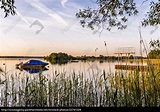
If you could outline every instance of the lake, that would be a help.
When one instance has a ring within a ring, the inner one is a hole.
[[[135,65],[135,62],[129,63],[131,62],[119,62],[115,61],[110,62],[106,61],[100,61],[96,60],[98,61],[85,61],[73,62],[69,62],[66,64],[53,64],[53,65],[49,63],[49,65],[47,67],[48,70],[43,71],[42,73],[47,76],[53,75],[55,71],[59,73],[64,72],[67,74],[72,74],[73,72],[78,73],[85,73],[86,77],[91,77],[95,74],[102,74],[105,69],[106,74],[110,72],[113,73],[117,70],[115,70],[115,65],[120,64],[126,64]],[[1,67],[3,71],[5,71],[5,67],[8,74],[16,74],[14,73],[21,74],[32,74],[36,75],[38,73],[29,73],[28,71],[16,69],[16,64],[17,64],[21,62],[25,63],[30,59],[26,59],[8,58],[7,59],[1,58],[0,61],[0,67]],[[46,61],[42,59],[41,59],[39,60]]]
[[[63,72],[61,71],[67,72],[67,74],[73,73],[73,71],[76,73],[82,72],[86,73],[86,72],[90,73],[88,72],[99,72],[99,73],[103,72],[104,69],[108,73],[110,68],[112,72],[115,71],[114,66],[119,62],[112,62],[102,61],[104,62],[96,61],[80,61],[78,62],[69,62],[66,64],[53,64],[53,65],[49,63],[50,64],[46,67],[48,70],[43,71],[43,74],[49,75],[50,74],[54,74],[52,73],[56,71],[59,72]],[[6,70],[8,74],[19,73],[17,74],[21,73],[34,74],[38,74],[36,73],[30,73],[24,70],[20,71],[22,70],[16,69],[16,64],[20,63],[21,62],[25,63],[26,62],[30,59],[20,59],[14,58],[16,59],[12,58],[13,59],[6,58],[8,59],[0,59],[0,66],[4,72],[6,66]],[[45,60],[41,59],[40,60],[47,62]]]
[[[154,99],[155,94],[157,99],[155,102],[159,101],[158,94],[159,94],[156,89],[152,90],[153,86],[159,89],[159,75],[155,71],[155,75],[150,75],[150,72],[146,71],[145,75],[145,81],[141,76],[141,72],[128,72],[127,70],[115,70],[115,65],[119,64],[123,64],[135,65],[135,62],[129,63],[131,62],[112,62],[102,61],[104,62],[98,61],[88,61],[70,62],[66,64],[60,65],[57,64],[53,65],[49,64],[48,69],[49,70],[43,71],[42,75],[37,73],[30,74],[29,72],[22,70],[16,69],[16,64],[30,60],[28,59],[0,59],[0,66],[2,69],[7,71],[7,75],[3,75],[6,73],[0,73],[0,107],[7,106],[24,106],[28,105],[32,106],[37,105],[39,106],[39,104],[44,106],[48,105],[51,106],[59,106],[59,105],[63,106],[67,105],[70,106],[72,105],[81,106],[85,105],[86,106],[90,105],[94,106],[102,104],[109,107],[111,102],[113,106],[115,99],[115,94],[119,104],[115,106],[124,106],[128,105],[128,100],[133,106],[137,106],[134,101],[140,102],[142,106],[146,106],[144,102],[153,101],[151,100],[139,100],[141,96],[141,99],[145,94],[150,95],[148,98]],[[143,92],[144,91],[141,85],[144,80],[145,86],[147,91]],[[121,72],[109,75],[108,73],[114,73],[115,71],[119,71]],[[109,96],[111,101],[108,104],[107,100]],[[138,86],[139,90],[136,92],[135,87]],[[155,103],[154,105],[159,106],[159,103]],[[139,91],[142,92],[139,97]],[[134,93],[137,96],[130,95]],[[153,95],[149,94],[153,91]],[[106,74],[102,72],[105,70]],[[125,102],[127,101],[127,104],[123,103]],[[155,81],[152,79],[157,79]],[[140,85],[135,85],[138,83]],[[94,104],[89,104],[92,102]],[[66,102],[70,102],[66,104]],[[81,102],[81,104],[78,103]]]

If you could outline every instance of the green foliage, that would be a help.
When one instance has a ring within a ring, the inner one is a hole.
[[[149,26],[147,25],[154,26],[160,24],[160,0],[157,1],[159,2],[156,3],[152,1],[150,5],[150,10],[151,11],[147,12],[147,18],[142,21],[144,22],[142,22],[144,26]]]
[[[152,50],[148,53],[148,57],[154,59],[160,59],[160,50]]]
[[[98,6],[98,8],[96,9],[89,8],[81,10],[77,13],[76,12],[76,17],[81,19],[80,22],[82,26],[83,27],[87,27],[91,29],[92,30],[99,30],[100,28],[105,29],[110,31],[112,27],[116,27],[121,30],[125,29],[127,26],[126,22],[128,21],[128,17],[130,16],[137,15],[138,11],[136,5],[136,3],[132,0],[114,0],[116,1],[110,0],[97,0],[96,2]]]
[[[126,22],[127,22],[129,17],[132,16],[137,15],[138,13],[138,12],[135,1],[133,0],[114,0],[116,1],[110,0],[96,0],[97,6],[99,6],[95,9],[93,9],[89,7],[85,9],[80,9],[80,10],[76,15],[77,18],[80,18],[80,22],[82,26],[83,27],[87,27],[93,30],[95,30],[97,31],[101,29],[102,32],[103,30],[104,29],[109,30],[109,31],[114,27],[116,27],[121,30],[125,29],[127,26]],[[150,25],[153,26],[160,24],[160,0],[156,1],[158,2],[153,2],[153,0],[150,4],[150,10],[151,11],[147,12],[147,18],[142,21],[143,25],[146,26]],[[3,11],[4,13],[4,17],[6,17],[10,15],[15,15],[16,13],[15,8],[16,10],[15,4],[15,0],[0,0],[1,5],[0,7]]]
[[[150,58],[154,58],[155,59],[160,58],[160,40],[158,39],[156,40],[151,40],[149,44],[150,44],[150,48],[151,50],[148,54],[149,59]]]
[[[104,61],[110,61],[115,62],[113,61],[128,59],[128,56],[123,56],[120,58],[119,58],[116,56],[108,56],[100,55],[96,57],[94,56],[85,56],[87,55],[77,56],[75,57],[71,55],[65,54],[67,53],[63,53],[59,52],[61,53],[52,53],[48,56],[44,57],[44,59],[52,64],[65,64],[69,61],[73,61],[71,62],[79,60],[82,61],[93,61],[98,60],[102,63]],[[138,59],[141,57],[136,56],[132,57],[134,56],[130,56],[130,59],[136,58]]]
[[[4,16],[5,14],[4,18],[5,17],[9,16],[9,14],[14,15],[16,14],[15,9],[16,7],[14,5],[14,0],[0,0],[1,6],[0,7],[4,12]]]
[[[136,5],[135,0],[114,0],[116,1],[110,0],[96,0],[96,3],[98,7],[95,9],[89,7],[85,9],[80,9],[80,10],[76,15],[77,18],[80,18],[80,22],[82,26],[83,27],[87,27],[91,29],[92,30],[98,31],[100,30],[101,32],[105,29],[109,31],[114,27],[116,27],[121,30],[127,28],[127,24],[126,24],[129,18],[129,17],[134,16],[138,14],[138,11]],[[160,0],[159,0],[156,2],[151,1],[150,4],[150,10],[151,11],[147,12],[146,17],[147,18],[143,19],[142,24],[144,26],[149,26],[147,25],[154,26],[160,24]],[[142,1],[143,3],[145,2],[143,1]]]
[[[64,64],[68,62],[68,61],[73,59],[73,56],[69,55],[65,53],[60,52],[58,53],[51,53],[48,57],[47,55],[44,59],[48,61],[52,64],[58,64],[56,63],[60,64]]]
[[[156,40],[151,40],[149,44],[150,44],[150,48],[153,50],[160,50],[160,40],[158,39]]]

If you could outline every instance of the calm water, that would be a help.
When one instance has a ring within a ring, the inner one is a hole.
[[[56,64],[54,65],[50,64],[47,66],[48,70],[43,71],[43,74],[48,76],[53,75],[53,74],[56,70],[58,73],[62,73],[64,72],[69,75],[70,74],[72,74],[74,72],[78,74],[78,73],[82,73],[83,72],[88,77],[92,77],[93,74],[102,74],[103,70],[107,71],[105,72],[110,72],[110,70],[113,74],[115,72],[115,68],[114,70],[116,64],[120,64],[117,62],[110,62],[104,61],[102,62],[98,61],[90,62],[92,61],[88,61],[84,62],[81,61],[77,62],[69,62],[66,64],[60,65]],[[30,74],[29,72],[25,71],[26,70],[21,71],[18,69],[16,69],[16,64],[20,63],[21,62],[25,63],[26,62],[30,59],[0,59],[0,67],[3,69],[1,70],[5,70],[5,66],[8,74],[24,74],[22,73],[26,74]],[[127,63],[125,62],[121,64],[134,64],[136,63],[131,63],[127,62],[129,63]],[[35,75],[38,73],[32,73]],[[43,61],[45,60],[41,59],[39,59]]]
[[[115,71],[114,67],[115,67],[116,64],[121,64],[117,62],[106,62],[108,61],[102,62],[97,61],[91,62],[90,61],[84,62],[80,61],[78,62],[70,62],[66,64],[62,65],[57,65],[59,64],[53,65],[50,64],[46,67],[49,69],[45,71],[44,70],[42,74],[48,79],[52,79],[51,80],[55,78],[55,74],[54,76],[55,71],[56,71],[62,75],[64,72],[65,74],[65,76],[70,76],[72,77],[74,71],[76,74],[77,75],[82,75],[82,72],[85,80],[89,80],[91,79],[92,81],[101,77],[104,69],[106,73],[114,73]],[[29,83],[32,82],[33,82],[39,77],[38,73],[35,73],[31,74],[28,72],[24,70],[22,71],[18,69],[16,69],[16,64],[20,63],[21,62],[26,62],[30,59],[0,59],[0,66],[2,69],[7,71],[7,75],[4,75],[4,73],[0,73],[0,79],[1,81],[5,81],[7,78],[7,82],[8,86],[10,92],[13,85],[16,91],[20,90],[19,89],[19,87],[23,90],[25,90],[26,77],[29,77]],[[0,101],[3,101],[5,90],[6,87],[5,84],[0,84]],[[10,105],[12,105],[12,97],[7,96],[9,104]],[[134,63],[120,63],[123,64],[136,64]],[[110,85],[110,84],[108,80],[107,84]],[[3,106],[3,103],[1,103],[0,106]],[[43,59],[42,61],[44,61]],[[124,72],[126,72],[125,70]],[[61,78],[60,76],[59,78]]]
[[[48,79],[53,79],[55,76],[55,71],[58,73],[63,74],[64,72],[66,77],[74,75],[73,74],[74,71],[77,75],[82,75],[83,72],[83,75],[84,79],[92,80],[93,78],[97,78],[101,76],[104,70],[107,72],[112,71],[112,73],[115,71],[114,66],[118,63],[114,62],[110,63],[106,62],[100,63],[99,61],[89,62],[88,61],[86,62],[78,61],[80,62],[68,62],[67,64],[59,65],[57,64],[53,65],[49,63],[48,67],[47,65],[48,70],[42,72],[43,75]],[[29,76],[30,77],[30,81],[33,81],[39,76],[38,73],[35,73],[31,74],[28,72],[24,70],[22,71],[18,69],[16,69],[16,64],[21,63],[19,62],[24,62],[24,63],[28,61],[30,59],[0,59],[0,68],[1,66],[2,70],[6,70],[5,69],[6,66],[7,76],[8,78],[9,76],[9,87],[11,87],[12,83],[12,78],[10,77],[14,77],[16,84],[15,82],[15,87],[18,87],[18,82],[23,80],[24,79]],[[4,73],[0,73],[0,77],[1,81],[4,81],[6,79]],[[0,91],[4,89],[4,85],[0,85]],[[43,59],[42,61],[44,61]],[[21,86],[23,86],[22,84]]]
[[[114,69],[114,64],[115,66],[116,62],[112,62],[108,63],[107,61],[99,62],[100,61],[95,61],[93,62],[89,61],[83,62],[85,61],[81,61],[77,62],[68,62],[67,64],[63,64],[59,65],[60,64],[55,64],[53,65],[49,63],[49,66],[46,67],[50,70],[44,71],[46,73],[51,73],[55,70],[59,71],[63,70],[72,71],[70,70],[81,71],[86,70],[92,68],[96,68],[96,65],[99,69],[103,69],[106,70],[110,67],[109,66],[113,69],[112,70]],[[31,59],[0,59],[0,66],[4,71],[6,65],[6,67],[7,71],[18,72],[18,69],[16,69],[16,64],[20,63],[21,62],[25,63],[26,62]],[[38,59],[46,62],[48,62],[42,59]],[[25,72],[24,70],[23,72]]]

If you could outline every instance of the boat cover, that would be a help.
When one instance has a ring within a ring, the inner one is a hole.
[[[27,62],[22,65],[47,65],[49,64],[40,60],[32,60],[34,59],[30,60]]]

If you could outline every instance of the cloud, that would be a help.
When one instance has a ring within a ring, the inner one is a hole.
[[[58,22],[61,23],[66,26],[67,24],[63,18],[57,13],[54,11],[53,11],[42,4],[38,1],[34,1],[30,2],[31,1],[25,0],[33,6],[33,7],[42,12],[46,14],[51,17]]]
[[[66,4],[68,0],[61,0],[61,3],[63,7],[65,7],[65,3]]]

